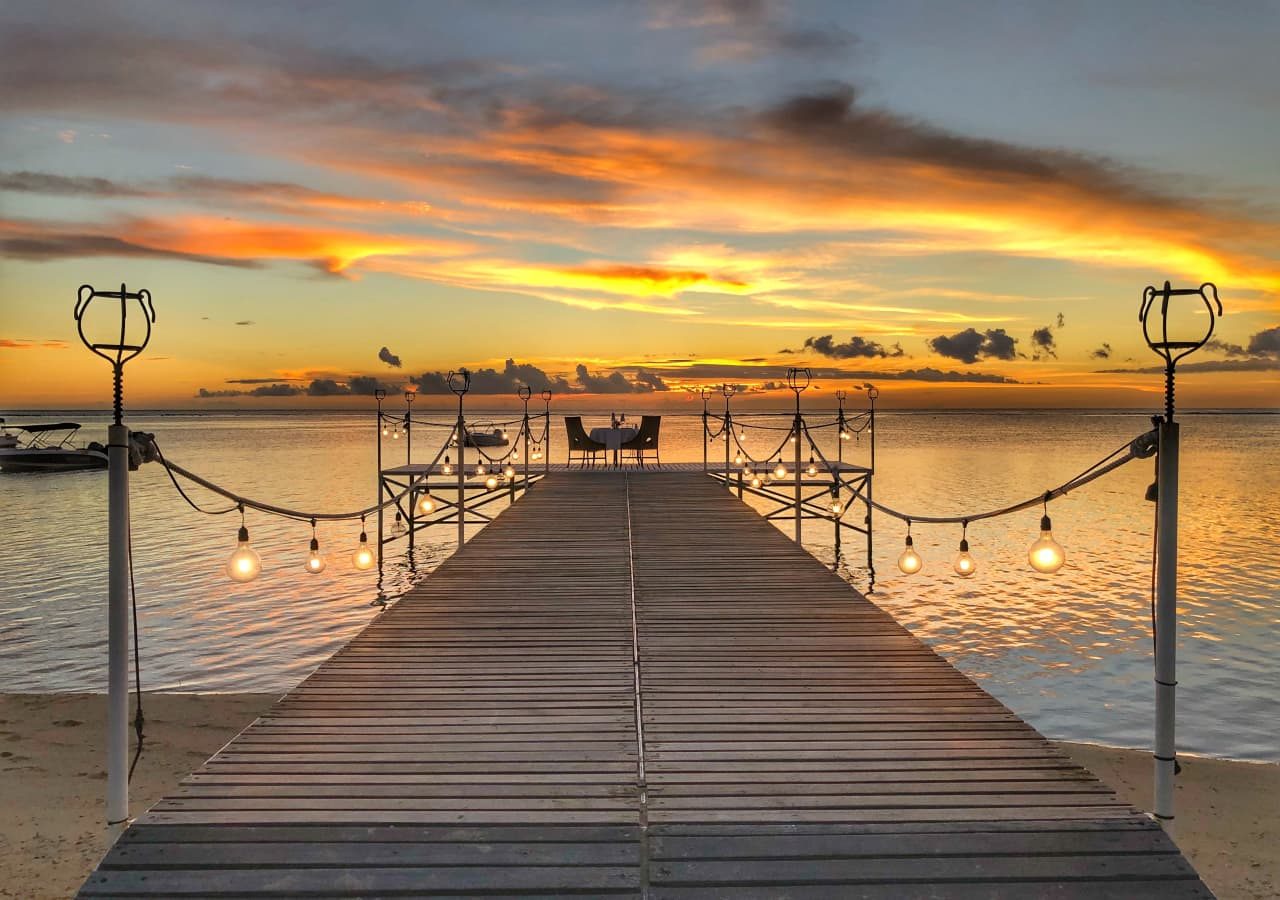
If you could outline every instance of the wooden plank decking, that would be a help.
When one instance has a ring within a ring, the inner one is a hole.
[[[630,473],[607,479],[554,472],[129,829],[81,890],[88,896],[521,896],[538,895],[686,897],[1211,897],[1164,832],[1055,750],[1042,737],[708,477],[692,472]]]

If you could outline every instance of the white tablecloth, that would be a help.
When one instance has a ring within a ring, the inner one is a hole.
[[[593,429],[588,433],[592,440],[605,444],[608,450],[616,451],[620,449],[621,444],[635,437],[638,429],[629,427],[614,428],[608,427],[598,427]]]

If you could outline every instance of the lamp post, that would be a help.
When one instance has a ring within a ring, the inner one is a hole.
[[[550,420],[549,407],[553,394],[550,389],[544,389],[541,393],[541,397],[544,402],[544,440],[542,449],[543,451],[544,475],[549,474],[550,456],[549,443],[550,445]]]
[[[1154,816],[1170,831],[1174,817],[1174,778],[1177,769],[1175,736],[1176,682],[1176,620],[1179,447],[1179,426],[1174,420],[1174,386],[1176,365],[1180,360],[1204,346],[1213,336],[1216,319],[1223,311],[1215,285],[1206,282],[1197,288],[1175,290],[1167,280],[1161,289],[1149,286],[1143,290],[1139,316],[1147,346],[1165,361],[1165,404],[1163,417],[1157,417],[1158,443],[1156,495],[1157,509],[1157,550],[1155,636]],[[1207,326],[1203,334],[1187,340],[1171,340],[1169,333],[1169,307],[1172,297],[1195,297],[1203,304],[1207,313]],[[1151,319],[1159,299],[1159,334],[1153,337]]]
[[[108,610],[107,788],[106,809],[107,825],[126,823],[129,815],[128,772],[128,686],[130,553],[129,490],[129,430],[123,423],[123,366],[139,355],[149,342],[155,315],[148,290],[129,292],[122,282],[119,291],[98,291],[89,284],[79,287],[74,313],[81,342],[93,353],[111,363],[113,371],[113,421],[108,430],[109,507]],[[107,321],[95,324],[109,337],[98,342],[86,335],[86,317],[94,300],[101,299],[118,301],[118,323],[113,312]],[[129,344],[128,312],[131,301],[138,303],[145,328],[140,341]]]
[[[375,388],[374,395],[377,407],[376,450],[376,458],[377,478],[376,493],[378,540],[377,544],[378,564],[380,571],[383,563],[384,517],[382,502],[382,439],[383,418],[382,403],[386,396],[386,391],[381,388]],[[413,518],[412,496],[409,514],[410,535],[412,534]]]
[[[465,543],[465,516],[466,512],[465,457],[466,429],[463,411],[463,398],[469,390],[471,379],[469,371],[464,368],[457,371],[451,371],[447,377],[448,388],[458,397],[458,413],[456,425],[456,435],[458,451],[457,476],[458,499],[457,504],[458,528],[458,546],[460,550]]]
[[[788,369],[786,378],[788,386],[795,394],[795,414],[792,429],[794,441],[794,473],[796,481],[794,492],[794,513],[795,539],[797,543],[802,543],[802,506],[803,502],[801,468],[801,439],[803,432],[803,421],[801,415],[801,393],[810,386],[811,372],[809,368],[797,368],[793,367]]]
[[[725,404],[724,424],[725,448],[725,476],[727,481],[730,470],[730,455],[732,439],[732,426],[730,408],[730,400],[735,392],[735,387],[727,383],[723,383],[722,388]]]
[[[701,416],[703,427],[703,438],[702,442],[703,456],[703,470],[705,475],[708,469],[709,440],[708,439],[709,429],[708,424],[709,420],[708,403],[710,392],[705,388],[699,388],[699,395],[702,401],[703,408]],[[728,483],[729,473],[727,470],[725,474],[726,484]]]
[[[529,442],[530,430],[528,406],[532,394],[531,387],[523,383],[518,389],[517,394],[523,405],[522,434],[522,441],[524,489],[527,494],[529,484]]]
[[[416,397],[416,392],[407,390],[403,393],[406,404],[405,423],[406,451],[406,464],[411,464],[411,417],[412,405]]]
[[[866,530],[866,547],[869,582],[868,593],[874,592],[875,574],[873,551],[873,530],[872,526],[873,506],[873,484],[875,476],[876,444],[875,403],[881,392],[875,385],[868,385],[866,389],[869,402],[868,427],[870,434],[870,470],[865,480],[865,512],[864,523]]]

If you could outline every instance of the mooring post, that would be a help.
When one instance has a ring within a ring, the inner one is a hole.
[[[119,291],[96,291],[90,284],[79,287],[74,313],[80,339],[87,349],[113,365],[113,422],[108,428],[108,593],[107,616],[108,641],[107,778],[106,816],[109,827],[125,824],[129,817],[128,727],[129,621],[131,573],[129,491],[130,431],[123,423],[123,370],[126,363],[140,354],[148,345],[155,316],[149,292],[144,289],[130,293],[122,282]],[[119,300],[118,326],[113,320],[105,341],[94,341],[85,334],[85,316],[94,298]],[[129,301],[139,302],[146,331],[138,343],[128,344],[127,315]],[[136,725],[141,736],[141,707]]]
[[[377,407],[375,436],[376,440],[376,493],[378,538],[377,543],[377,560],[380,571],[383,562],[384,528],[384,512],[382,504],[382,445],[381,441],[383,422],[382,402],[386,396],[386,390],[377,387],[374,392]],[[412,548],[414,518],[414,506],[412,494],[410,497],[409,520],[409,544]]]
[[[1179,427],[1175,420],[1175,369],[1178,361],[1206,345],[1212,337],[1217,317],[1224,313],[1215,285],[1207,282],[1194,289],[1173,289],[1167,280],[1160,290],[1151,285],[1143,290],[1139,316],[1147,346],[1165,361],[1165,404],[1163,417],[1159,418],[1156,494],[1157,507],[1155,629],[1155,706],[1153,815],[1171,832],[1174,818],[1174,780],[1177,770],[1175,732],[1177,607]],[[1186,296],[1200,301],[1208,314],[1205,332],[1186,339],[1170,339],[1169,305],[1172,298]],[[1159,298],[1159,330],[1153,338],[1149,320]]]

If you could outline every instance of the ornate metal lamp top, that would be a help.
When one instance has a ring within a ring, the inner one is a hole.
[[[387,394],[386,390],[381,388],[376,388],[374,392],[374,397],[379,403],[386,398]]]
[[[1214,333],[1217,318],[1223,314],[1223,308],[1214,283],[1206,282],[1197,288],[1173,289],[1169,281],[1165,281],[1163,288],[1148,286],[1143,291],[1138,320],[1142,323],[1144,338],[1149,348],[1165,361],[1165,411],[1166,421],[1172,422],[1174,410],[1174,380],[1176,364],[1182,359],[1206,345]],[[1169,306],[1171,298],[1180,296],[1197,297],[1204,306],[1207,313],[1207,326],[1202,336],[1187,340],[1170,339],[1169,330]],[[1158,297],[1160,301],[1159,308],[1160,321],[1158,335],[1152,336],[1152,319]]]
[[[470,387],[471,377],[469,370],[464,368],[459,370],[449,372],[446,380],[449,388],[454,393],[461,398],[465,394],[469,391]]]
[[[541,396],[544,401],[544,403],[549,405],[553,395],[553,392],[549,389],[545,389],[541,392]]]
[[[416,392],[414,391],[406,390],[404,393],[404,398],[407,404],[412,404],[416,398]]]
[[[134,292],[127,291],[126,285],[122,283],[119,291],[99,291],[87,284],[79,286],[74,313],[78,334],[82,342],[91,352],[112,364],[114,379],[114,395],[113,399],[114,423],[118,426],[122,421],[122,371],[125,364],[140,354],[149,342],[155,317],[155,313],[150,293],[144,289]],[[119,324],[113,340],[93,341],[87,336],[85,330],[85,316],[92,302],[99,298],[119,301]],[[131,301],[139,303],[145,330],[139,343],[129,343],[128,328],[128,308]]]
[[[811,371],[808,367],[802,368],[791,367],[787,371],[786,379],[789,388],[798,394],[808,388],[811,382]]]
[[[835,396],[837,400],[841,403],[847,398],[847,391],[840,389],[835,391]]]
[[[879,389],[873,385],[868,385],[866,389],[869,399],[874,402],[880,394]]]
[[[727,383],[722,383],[722,393],[726,400],[730,398],[736,391],[736,387]]]
[[[528,402],[532,395],[532,390],[530,386],[526,384],[521,384],[517,390],[517,396],[527,405]]]

